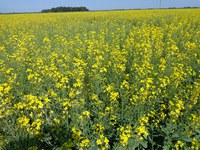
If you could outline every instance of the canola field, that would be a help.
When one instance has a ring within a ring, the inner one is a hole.
[[[87,150],[105,150],[112,149],[116,150],[153,149],[187,149],[198,150],[200,146],[200,9],[174,9],[169,10],[141,10],[70,13],[24,14],[0,15],[0,149],[29,150],[67,150],[72,149]]]

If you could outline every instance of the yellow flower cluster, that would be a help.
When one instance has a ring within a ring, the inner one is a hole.
[[[130,137],[131,139],[131,134],[132,128],[133,127],[129,126],[124,127],[122,126],[117,129],[119,130],[121,134],[120,135],[120,144],[124,147],[126,147],[128,145],[128,141]]]
[[[140,126],[136,128],[136,131],[140,138],[140,140],[144,140],[143,139],[144,136],[146,138],[149,134],[146,128],[147,123],[148,125],[148,119],[149,121],[148,117],[145,116],[138,119],[140,120],[138,121]]]

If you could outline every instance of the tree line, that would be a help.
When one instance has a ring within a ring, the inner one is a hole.
[[[85,7],[63,7],[61,6],[59,7],[49,9],[45,9],[40,12],[46,13],[49,12],[69,12],[84,11],[88,11],[90,10]]]

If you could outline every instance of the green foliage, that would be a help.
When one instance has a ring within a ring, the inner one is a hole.
[[[49,12],[73,12],[86,11],[90,11],[85,7],[65,7],[59,6],[61,7],[58,7],[50,9],[45,9],[40,12],[46,13]]]

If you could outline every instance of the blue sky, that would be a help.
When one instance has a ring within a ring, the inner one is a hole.
[[[3,13],[10,12],[36,12],[40,11],[44,9],[61,6],[84,6],[91,10],[97,10],[118,9],[124,9],[145,8],[158,8],[159,6],[159,1],[161,0],[0,0],[0,12],[5,12]],[[162,7],[184,7],[188,6],[193,7],[193,6],[198,7],[200,7],[200,0],[162,0]]]

